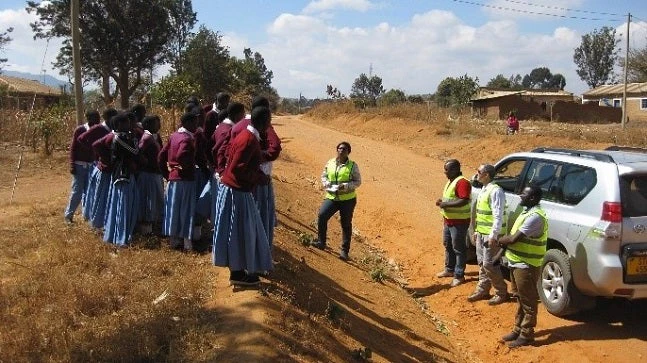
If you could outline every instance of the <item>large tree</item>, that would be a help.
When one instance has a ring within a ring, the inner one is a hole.
[[[382,95],[385,91],[382,84],[382,79],[375,75],[368,77],[365,73],[361,73],[358,78],[355,79],[351,88],[351,92],[349,96],[354,102],[358,106],[364,107],[369,106],[375,106],[377,98]]]
[[[479,89],[478,81],[478,77],[472,78],[466,74],[457,78],[449,77],[445,78],[438,86],[435,96],[436,103],[441,107],[458,106],[466,104]]]
[[[647,82],[647,47],[640,49],[629,49],[629,60],[627,69],[628,77],[628,82]],[[624,57],[619,57],[618,62],[619,66],[624,70],[625,64]]]
[[[193,10],[191,0],[178,0],[170,2],[169,13],[170,15],[169,19],[172,30],[171,34],[171,38],[168,44],[167,51],[167,62],[170,63],[176,74],[183,74],[182,59],[185,52],[193,35],[191,31],[197,21],[197,14]]]
[[[565,77],[561,74],[558,73],[552,74],[549,68],[545,67],[539,67],[534,69],[528,74],[523,77],[521,84],[523,88],[546,89],[563,89],[566,83]]]
[[[239,58],[233,57],[230,61],[230,66],[233,71],[233,80],[232,87],[234,91],[246,93],[264,94],[268,93],[275,93],[276,91],[272,89],[271,84],[273,77],[273,72],[266,67],[264,57],[258,52],[254,52],[249,48],[245,48],[243,52],[244,58]]]
[[[486,85],[486,87],[507,89],[512,88],[512,84],[510,79],[502,75],[504,74],[498,74],[497,76],[491,79],[490,80]]]
[[[180,4],[187,5],[183,0],[85,0],[80,2],[80,31],[81,61],[84,75],[84,79],[97,81],[101,84],[105,103],[111,103],[114,96],[121,95],[121,107],[128,108],[130,95],[144,80],[143,73],[165,62],[170,43],[174,38],[171,18]],[[70,17],[70,0],[28,1],[27,11],[36,13],[38,20],[31,25],[37,38],[59,37],[64,39],[63,46],[60,50],[55,66],[60,69],[62,74],[70,74],[72,69]],[[116,86],[115,93],[110,93],[110,79],[114,80]]]
[[[573,59],[578,68],[577,73],[583,81],[593,88],[614,80],[613,68],[617,60],[619,51],[616,47],[619,41],[616,37],[616,32],[614,28],[605,26],[590,33],[583,35],[581,45],[575,49]]]
[[[183,76],[192,83],[199,86],[199,94],[201,98],[210,100],[215,98],[217,92],[226,90],[231,91],[230,58],[228,48],[222,44],[222,36],[218,33],[208,29],[203,24],[197,33],[191,37],[184,55],[180,66],[183,70]]]
[[[10,38],[8,34],[12,32],[14,28],[8,28],[7,30],[1,33],[0,34],[0,53],[2,53],[9,42],[11,42],[12,38]],[[1,74],[3,64],[8,60],[5,58],[0,58],[0,72]]]

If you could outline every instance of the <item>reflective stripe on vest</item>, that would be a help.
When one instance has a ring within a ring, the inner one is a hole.
[[[345,164],[338,165],[336,159],[329,160],[326,166],[327,177],[329,182],[334,185],[349,182],[352,180],[352,171],[354,164],[349,158]],[[352,191],[350,192],[338,192],[336,193],[326,192],[325,198],[328,199],[340,201],[350,200],[356,197],[356,191]]]
[[[516,242],[507,246],[505,256],[510,262],[514,263],[523,262],[536,267],[540,267],[546,251],[546,246],[548,235],[548,225],[545,211],[540,206],[536,206],[519,215],[511,229],[510,234],[514,236],[527,218],[533,214],[537,214],[542,218],[544,223],[543,228],[543,232],[541,236],[537,238],[531,238],[526,236],[521,238]]]
[[[471,207],[470,203],[466,203],[464,206],[458,207],[451,207],[441,208],[441,214],[447,219],[470,219],[471,215]],[[443,194],[443,201],[452,201],[458,199],[455,191],[457,182],[462,179],[469,182],[466,178],[462,176],[458,176],[452,182],[448,181],[445,186]]]
[[[492,227],[494,223],[494,218],[490,203],[490,197],[492,192],[496,189],[501,187],[492,182],[485,186],[477,198],[476,209],[476,226],[475,231],[484,235],[489,235],[492,231]],[[504,202],[504,209],[502,217],[502,225],[499,232],[499,236],[506,234],[506,225],[507,215]]]

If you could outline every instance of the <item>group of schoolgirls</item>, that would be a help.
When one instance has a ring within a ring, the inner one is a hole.
[[[200,225],[209,220],[213,227],[213,264],[230,268],[230,282],[235,285],[253,286],[259,283],[258,274],[268,273],[272,268],[271,250],[274,227],[276,223],[274,194],[271,179],[271,163],[278,157],[281,150],[280,140],[271,125],[271,116],[268,100],[262,96],[253,100],[251,114],[246,115],[244,106],[239,103],[224,105],[220,102],[205,110],[196,100],[190,99],[180,120],[182,126],[169,137],[167,144],[163,146],[159,137],[160,119],[156,116],[145,116],[144,106],[136,105],[128,112],[120,112],[110,109],[103,113],[104,122],[98,123],[96,111],[86,113],[88,123],[79,127],[75,132],[70,150],[73,180],[70,201],[65,213],[65,221],[72,224],[72,217],[79,203],[83,202],[83,217],[97,230],[103,229],[103,240],[123,247],[130,242],[137,224],[143,234],[151,233],[153,224],[161,220],[162,234],[170,237],[171,248],[193,250],[193,240],[200,239]],[[165,196],[162,177],[168,181]]]
[[[157,164],[157,156],[161,146],[161,139],[157,134],[160,128],[160,118],[156,116],[145,116],[146,111],[144,105],[136,105],[127,112],[108,109],[103,113],[104,122],[98,123],[98,112],[90,111],[86,113],[88,123],[80,126],[75,130],[70,149],[72,188],[68,205],[65,212],[65,221],[69,224],[73,223],[73,216],[80,202],[84,219],[97,231],[103,230],[103,240],[124,247],[131,241],[136,225],[144,235],[151,233],[153,224],[161,219],[163,204],[163,180]]]

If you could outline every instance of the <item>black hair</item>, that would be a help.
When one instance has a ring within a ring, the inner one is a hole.
[[[238,102],[235,102],[228,105],[227,110],[228,117],[230,118],[234,115],[242,113],[244,117],[245,108],[243,104]],[[237,120],[231,120],[234,121],[239,121]]]
[[[253,109],[251,113],[251,123],[253,127],[260,131],[264,131],[269,123],[271,118],[271,114],[270,109],[266,107],[260,106]]]
[[[109,108],[103,111],[102,117],[106,123],[106,124],[110,129],[114,129],[114,127],[111,121],[113,117],[117,115],[118,113],[119,112],[115,109],[113,108]]]
[[[336,148],[338,149],[339,147],[343,145],[346,146],[349,154],[351,153],[351,147],[350,143],[346,142],[347,141],[343,141],[338,144],[337,144]]]
[[[146,113],[146,107],[142,104],[135,104],[130,108],[130,112],[134,114],[137,122],[141,122],[143,119]]]
[[[449,168],[454,168],[460,170],[461,166],[460,162],[456,159],[450,159],[445,162],[445,165],[449,165],[451,167]]]
[[[130,125],[130,113],[121,111],[123,112],[117,112],[110,120],[110,122],[113,127],[113,129],[118,130],[119,123],[120,124],[125,122]]]
[[[491,180],[494,178],[496,172],[494,166],[490,164],[483,164],[481,168],[483,172],[488,174]]]
[[[159,116],[155,115],[148,115],[147,117],[146,115],[142,121],[142,126],[145,130],[149,130],[149,132],[152,126],[153,126],[155,122],[161,122],[161,120]]]
[[[218,124],[225,120],[228,116],[229,114],[227,110],[222,110],[218,113],[217,118],[217,120]]]
[[[228,93],[224,92],[219,92],[216,97],[216,102],[219,104],[227,102],[231,99],[231,97]]]
[[[189,123],[192,122],[196,122],[197,120],[197,114],[192,112],[185,112],[181,117],[180,122],[181,120],[181,125],[184,126]]]
[[[95,124],[99,123],[101,118],[99,112],[95,110],[88,110],[85,114],[86,120],[91,124]]]
[[[187,107],[189,104],[192,104],[199,107],[200,103],[199,99],[195,96],[191,96],[187,99],[186,103]]]
[[[259,106],[265,107],[269,109],[270,108],[270,104],[268,99],[266,97],[262,96],[255,96],[252,101],[252,102],[251,106],[252,110],[257,107],[261,107]]]
[[[528,185],[528,187],[530,190],[530,195],[528,196],[534,196],[537,201],[538,204],[541,199],[543,194],[543,190],[539,186],[532,184]]]

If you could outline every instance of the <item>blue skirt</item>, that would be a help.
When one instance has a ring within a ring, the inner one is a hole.
[[[134,176],[130,176],[130,181],[119,181],[111,183],[108,201],[104,235],[103,240],[120,246],[124,246],[130,242],[137,221],[138,213],[138,190]]]
[[[275,199],[273,186],[271,182],[267,185],[259,185],[254,189],[253,193],[256,203],[263,225],[271,249],[273,242],[274,228],[276,224]]]
[[[138,220],[142,222],[154,223],[162,220],[164,205],[164,200],[163,179],[161,174],[146,172],[140,172],[137,177],[137,187],[139,195],[139,211]]]
[[[94,164],[89,170],[89,177],[82,206],[82,212],[83,216],[86,221],[91,221],[91,215],[94,202],[94,197],[98,180],[98,169]]]
[[[97,169],[97,174],[92,178],[96,178],[96,183],[92,208],[90,215],[90,222],[92,227],[97,228],[103,228],[105,224],[106,211],[107,207],[107,201],[109,197],[111,182],[111,173],[107,173]]]
[[[162,233],[167,236],[183,238],[192,238],[193,227],[196,201],[196,185],[194,181],[169,181],[166,195]]]
[[[270,247],[261,221],[260,215],[256,206],[251,192],[243,192],[235,190],[221,183],[218,193],[217,207],[215,218],[215,229],[213,237],[213,265],[229,267],[233,271],[245,270],[249,273],[256,273],[272,270],[272,260]]]
[[[213,220],[212,207],[212,202],[213,198],[212,193],[213,178],[204,185],[198,198],[196,206],[196,212],[201,219],[206,219]]]

